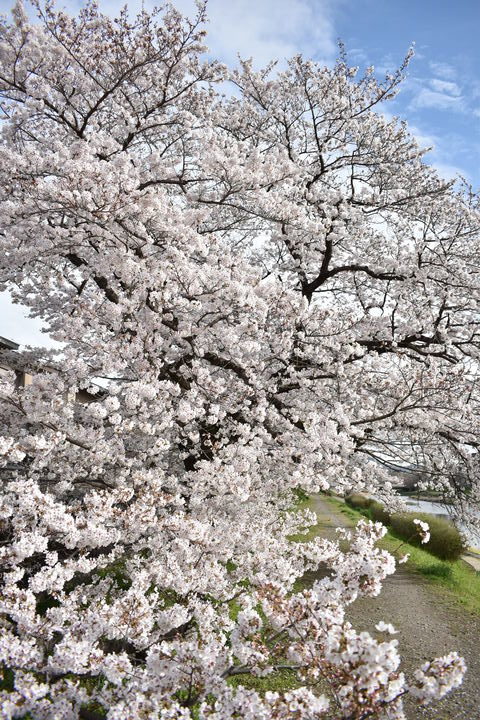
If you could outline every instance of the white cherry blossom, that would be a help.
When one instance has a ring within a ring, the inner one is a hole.
[[[75,18],[41,0],[32,1],[39,20],[31,22],[20,0],[0,25],[0,285],[37,318],[63,349],[2,350],[1,366],[29,371],[34,382],[16,388],[12,372],[0,382],[1,436],[0,558],[3,570],[0,603],[0,660],[8,670],[0,700],[4,718],[120,720],[148,717],[181,720],[362,718],[401,720],[406,692],[426,704],[459,685],[466,667],[456,653],[427,661],[411,678],[402,674],[399,642],[356,631],[345,619],[345,608],[361,596],[376,597],[396,565],[392,555],[375,547],[386,529],[369,522],[339,533],[338,541],[291,542],[317,521],[312,510],[294,510],[300,492],[365,490],[394,507],[391,467],[418,467],[425,487],[440,489],[469,525],[478,524],[479,315],[480,287],[477,276],[480,218],[477,199],[468,189],[451,187],[423,162],[423,153],[403,123],[378,113],[378,104],[397,93],[409,56],[397,73],[380,82],[370,70],[361,78],[342,55],[333,69],[294,56],[284,71],[255,71],[249,60],[230,70],[205,55],[205,4],[188,20],[171,6],[130,19],[123,10],[115,22],[89,1]],[[262,694],[241,683],[246,676],[266,677],[286,667],[296,674],[297,689]],[[298,591],[295,580],[320,567],[324,570],[310,586]],[[419,521],[419,531],[425,540],[429,527]],[[376,630],[391,632],[387,620]]]

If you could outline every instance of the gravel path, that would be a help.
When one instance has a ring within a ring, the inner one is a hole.
[[[408,566],[398,566],[397,572],[385,581],[381,595],[376,598],[363,598],[354,603],[348,614],[349,619],[357,631],[364,630],[375,632],[374,625],[381,620],[392,623],[399,632],[397,636],[403,671],[408,675],[425,661],[456,649],[466,660],[468,669],[463,685],[440,702],[429,708],[421,709],[406,703],[406,713],[409,720],[480,720],[480,617],[465,610],[454,601],[449,594],[431,584],[421,576],[408,570]],[[333,539],[335,527],[346,526],[349,522],[320,497],[316,497],[315,504],[322,535]]]

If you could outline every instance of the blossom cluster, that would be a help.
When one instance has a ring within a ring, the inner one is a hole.
[[[417,526],[422,545],[428,543],[430,539],[430,529],[428,523],[415,518],[412,522]]]

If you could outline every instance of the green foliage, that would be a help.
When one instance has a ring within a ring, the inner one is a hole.
[[[131,581],[125,567],[125,560],[122,559],[102,569],[98,569],[95,574],[102,578],[108,577],[115,583],[119,590],[128,590],[131,586]]]
[[[0,690],[14,691],[14,675],[13,671],[9,668],[2,664],[1,669],[2,674],[0,678]]]
[[[385,525],[389,525],[391,515],[382,504],[373,499],[358,493],[353,493],[345,497],[345,501],[350,507],[360,511],[363,514],[370,519],[376,522],[380,522]]]
[[[80,717],[106,717],[107,713],[103,706],[96,702],[91,702],[83,705],[82,706]]]
[[[372,501],[368,508],[368,512],[372,521],[379,522],[387,526],[390,524],[391,519],[391,515],[385,507],[380,503],[376,501]]]
[[[229,616],[231,620],[236,621],[239,614],[241,610],[241,605],[234,599],[228,603],[229,612]]]
[[[466,549],[464,542],[460,533],[454,525],[446,519],[436,516],[423,513],[397,513],[391,516],[391,529],[397,536],[409,542],[413,545],[420,546],[421,541],[417,525],[413,522],[417,518],[428,523],[430,530],[430,538],[429,542],[425,544],[425,549],[441,559],[446,560],[457,560]]]
[[[357,493],[352,493],[345,497],[345,502],[351,507],[358,509],[365,510],[371,506],[374,501],[373,499],[361,494]]]
[[[426,576],[431,576],[443,578],[450,578],[452,575],[452,567],[446,563],[434,562],[430,566],[426,565],[422,570],[422,574]]]
[[[302,488],[298,487],[292,490],[293,494],[298,501],[305,502],[309,500],[309,496]]]
[[[320,534],[319,531],[318,522],[300,529],[298,533],[293,534],[288,537],[289,541],[294,542],[308,542]],[[294,507],[290,508],[292,512],[300,511],[305,509],[314,510],[314,502],[307,494],[304,498],[298,498]]]
[[[431,537],[429,541],[424,548],[437,557],[444,560],[457,560],[467,548],[460,533],[454,525],[446,519],[429,514],[414,512],[390,514],[382,504],[372,499],[357,493],[353,493],[345,498],[345,502],[352,508],[359,511],[370,519],[391,527],[392,532],[398,537],[416,546],[421,546],[421,540],[417,525],[413,521],[417,518],[428,523]]]

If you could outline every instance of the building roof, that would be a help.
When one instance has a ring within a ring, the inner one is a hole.
[[[19,346],[19,343],[15,343],[15,342],[1,336],[0,337],[0,348],[14,350],[18,350]]]
[[[13,342],[13,340],[9,340],[8,338],[5,338],[0,335],[0,348],[4,348],[6,350],[18,350],[21,344]]]

